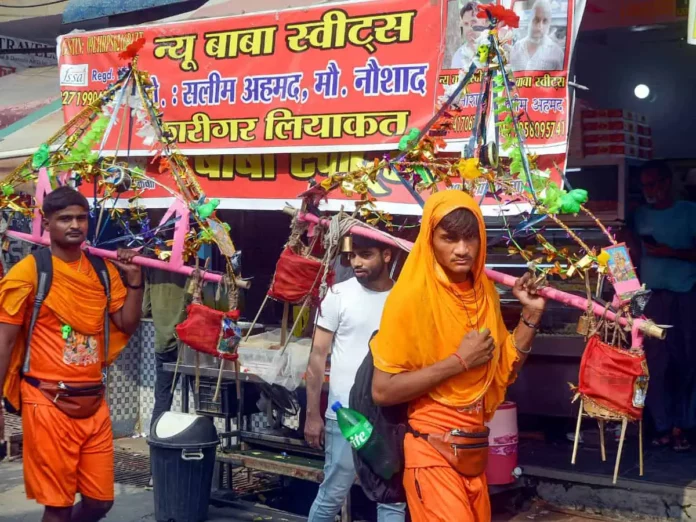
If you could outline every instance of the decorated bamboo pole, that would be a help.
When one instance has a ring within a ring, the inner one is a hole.
[[[413,243],[405,240],[394,238],[390,235],[365,226],[355,225],[350,229],[352,233],[389,244],[397,248],[401,248],[407,251],[411,250]],[[583,310],[588,310],[588,302],[586,298],[567,293],[551,287],[543,287],[539,292],[543,297]],[[635,333],[657,338],[664,339],[666,334],[664,330],[650,321],[641,319],[636,319],[630,322],[624,317],[619,317],[618,322],[623,326],[629,326]],[[285,207],[284,212],[293,215],[297,215],[298,219],[311,223],[329,226],[329,220],[320,218],[315,215],[301,212],[291,207]],[[486,269],[486,274],[492,281],[510,287],[514,286],[517,278],[491,269]],[[605,312],[604,306],[592,301],[592,310],[596,316],[602,316]],[[616,314],[607,310],[606,315],[607,320],[616,321]]]
[[[183,265],[175,268],[170,263],[156,259],[140,256],[135,256],[132,261],[135,264],[145,267],[183,274],[183,275],[190,276],[195,272],[196,268]],[[38,237],[31,234],[11,230],[7,230],[5,234],[10,237],[40,245],[49,246],[50,242],[48,238]],[[98,257],[115,260],[117,259],[117,252],[115,251],[91,247],[86,247],[87,252]],[[209,272],[203,272],[202,277],[206,282],[220,283],[224,277],[223,275]],[[238,288],[248,289],[251,282],[236,278],[235,283]]]

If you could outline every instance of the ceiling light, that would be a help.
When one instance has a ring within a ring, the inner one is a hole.
[[[634,92],[635,96],[640,99],[645,99],[649,97],[650,95],[650,88],[646,85],[644,84],[640,84],[635,87]]]

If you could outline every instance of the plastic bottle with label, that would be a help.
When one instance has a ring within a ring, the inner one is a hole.
[[[349,442],[360,458],[369,465],[372,471],[384,479],[389,480],[398,470],[398,464],[385,457],[391,453],[386,448],[384,439],[377,433],[375,433],[372,424],[360,413],[352,409],[343,407],[339,401],[332,405],[332,410],[337,414],[337,420],[341,433]]]

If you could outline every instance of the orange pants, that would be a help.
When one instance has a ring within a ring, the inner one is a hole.
[[[491,510],[485,475],[469,479],[463,477],[448,466],[444,467],[406,468],[404,476],[404,483],[410,515],[413,522],[490,522],[491,518]]]
[[[56,507],[66,507],[74,505],[76,493],[101,501],[114,501],[114,468],[113,439],[109,409],[104,401],[96,414],[86,419],[75,419],[67,416],[42,395],[40,391],[22,381],[22,408],[24,477],[27,497],[45,506]]]

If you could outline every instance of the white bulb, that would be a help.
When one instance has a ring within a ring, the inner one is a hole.
[[[643,84],[640,84],[635,87],[634,93],[637,98],[642,99],[647,99],[650,94],[650,89],[647,85]]]

